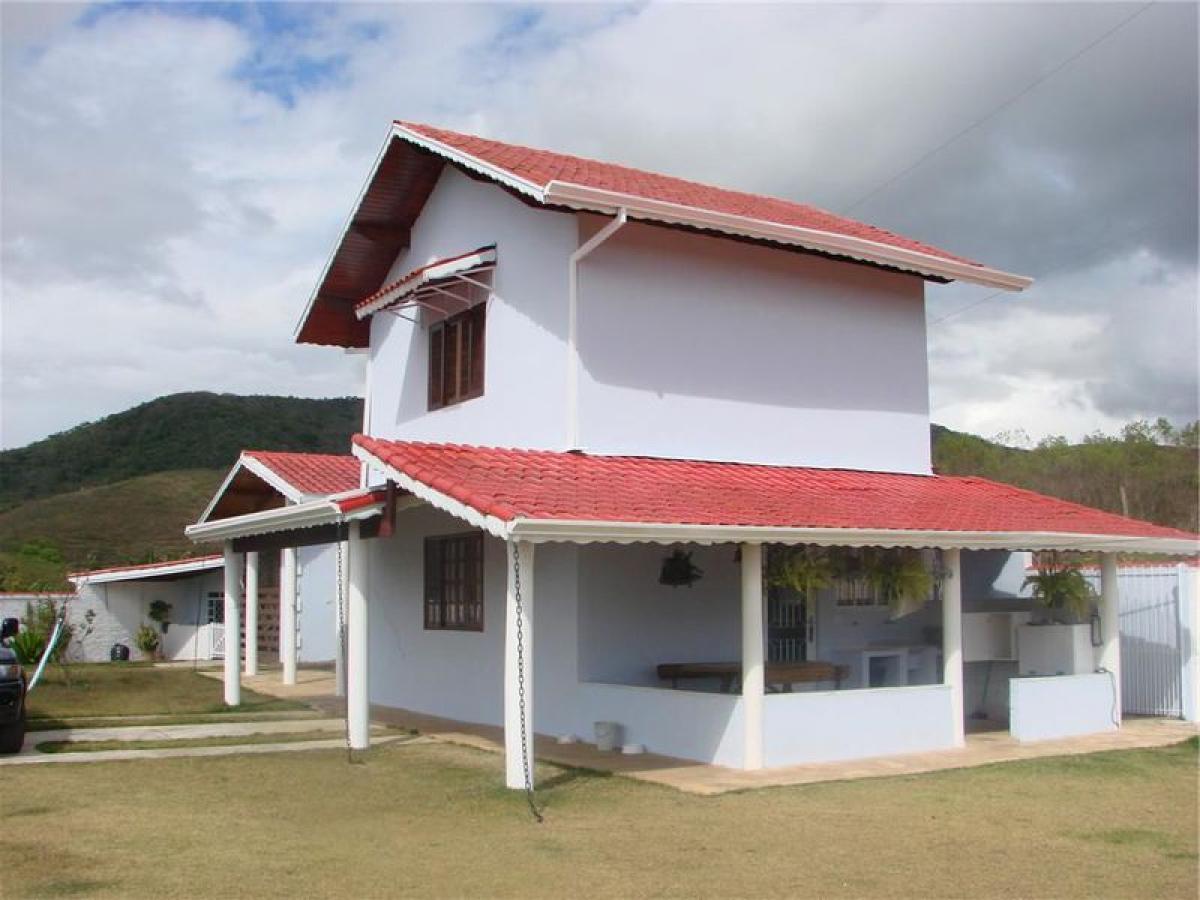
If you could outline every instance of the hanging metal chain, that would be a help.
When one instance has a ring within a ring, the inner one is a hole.
[[[532,768],[528,743],[527,711],[523,619],[523,604],[521,594],[520,567],[520,557],[518,544],[514,541],[512,545],[514,582],[513,587],[516,624],[518,681],[518,701],[521,737],[521,754],[523,770],[525,795],[531,813],[538,823],[543,822],[543,817],[535,802]]]
[[[338,640],[341,653],[342,667],[342,678],[347,687],[344,698],[346,708],[344,717],[344,735],[348,762],[353,764],[354,760],[350,734],[349,715],[348,676],[348,662],[347,631],[344,606],[345,599],[343,571],[343,550],[344,542],[339,539],[336,545],[337,595],[337,618]]]

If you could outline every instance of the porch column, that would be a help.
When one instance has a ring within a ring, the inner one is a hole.
[[[354,522],[349,525],[348,559],[349,575],[347,613],[347,710],[351,748],[366,749],[369,745],[369,688],[368,679],[369,665],[368,656],[369,642],[368,563],[365,543],[361,537],[359,522]]]
[[[742,695],[744,736],[743,743],[743,769],[750,770],[762,769],[763,764],[764,724],[763,720],[764,688],[763,593],[762,544],[741,544],[742,649]]]
[[[507,570],[504,699],[504,719],[506,786],[512,789],[526,788],[525,767],[527,762],[532,783],[534,762],[533,649],[534,545],[527,542],[505,543]],[[523,675],[525,722],[522,730],[522,677]],[[518,617],[518,591],[521,611]],[[522,641],[518,642],[518,624]]]
[[[258,665],[258,648],[257,644],[258,626],[258,610],[259,554],[255,550],[245,554],[245,627],[246,635],[244,672],[247,677],[257,675]]]
[[[286,685],[294,685],[296,681],[297,652],[296,643],[296,549],[289,547],[280,551],[280,613],[279,617],[280,629],[279,642],[282,666],[282,683]]]
[[[943,549],[944,580],[942,586],[943,672],[943,683],[950,687],[954,746],[965,746],[964,725],[964,708],[962,632],[962,604],[961,551],[957,549]]]
[[[1114,705],[1115,719],[1119,724],[1122,716],[1119,601],[1118,574],[1117,557],[1112,553],[1102,553],[1101,558],[1101,588],[1100,595],[1101,637],[1102,641],[1100,655],[1099,666],[1111,673],[1114,693]]]
[[[335,696],[346,697],[346,668],[345,651],[347,606],[349,593],[349,557],[348,542],[340,541],[335,548],[340,563],[336,577],[338,581],[335,585],[337,607],[335,611]]]
[[[240,706],[239,648],[240,644],[240,610],[242,599],[242,555],[234,550],[231,540],[224,543],[224,625],[225,645],[223,665],[224,681],[224,701],[227,706]]]

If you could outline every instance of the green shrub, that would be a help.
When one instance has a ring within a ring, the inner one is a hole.
[[[153,657],[158,649],[160,640],[158,631],[147,624],[142,624],[134,635],[134,642],[138,649],[144,654],[149,657]]]
[[[26,629],[20,632],[12,638],[10,645],[23,666],[34,666],[40,661],[45,645],[45,638],[41,635],[34,631]]]

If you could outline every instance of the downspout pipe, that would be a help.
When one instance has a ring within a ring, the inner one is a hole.
[[[568,321],[567,344],[567,417],[566,450],[579,449],[579,377],[580,361],[578,345],[578,301],[579,279],[578,269],[580,261],[606,241],[627,223],[627,209],[621,206],[612,220],[573,252],[569,259]]]

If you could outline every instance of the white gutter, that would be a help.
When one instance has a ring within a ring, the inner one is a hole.
[[[796,528],[753,526],[695,525],[577,520],[540,520],[518,518],[504,524],[507,538],[535,543],[552,542],[590,543],[595,542],[628,543],[772,543],[862,547],[868,546],[933,547],[946,549],[1069,550],[1138,553],[1194,554],[1200,551],[1200,543],[1184,539],[1095,535],[1048,532],[986,532],[829,528]]]
[[[623,206],[615,210],[615,218],[574,251],[570,256],[569,263],[566,402],[567,414],[566,450],[579,449],[579,378],[580,360],[578,346],[578,289],[579,285],[578,266],[582,260],[624,226],[627,220],[627,211]]]
[[[223,567],[224,563],[223,557],[204,557],[193,560],[178,561],[155,566],[135,566],[91,573],[87,572],[69,575],[68,580],[77,587],[92,584],[99,584],[183,574],[205,571]]]
[[[185,535],[195,542],[221,541],[237,538],[365,519],[379,514],[384,506],[383,501],[343,512],[336,501],[361,493],[356,490],[311,501],[208,522],[199,522],[185,528]]]
[[[548,183],[543,193],[544,202],[611,214],[617,210],[626,210],[634,217],[716,230],[735,235],[781,242],[937,277],[1012,291],[1022,290],[1034,283],[1031,278],[863,238],[798,226],[786,225],[554,180]]]

